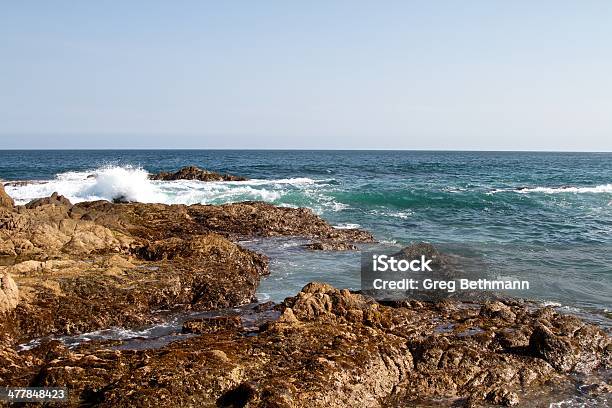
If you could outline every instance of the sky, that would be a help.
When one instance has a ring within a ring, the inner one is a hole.
[[[612,151],[612,1],[598,1],[500,1],[177,1],[0,1],[0,148],[191,148],[531,150]]]

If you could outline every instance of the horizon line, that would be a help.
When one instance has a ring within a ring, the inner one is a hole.
[[[91,148],[76,147],[78,148],[0,148],[0,151],[6,152],[15,151],[140,151],[242,151],[325,151],[366,152],[370,151],[391,152],[457,152],[510,153],[612,153],[612,150],[550,150],[546,149],[536,150],[526,150],[504,149],[500,150],[482,149],[447,149],[425,148],[399,148],[395,149],[391,148],[224,148],[171,148],[159,147],[155,148],[147,147],[131,147]]]

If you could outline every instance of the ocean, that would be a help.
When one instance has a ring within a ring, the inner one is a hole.
[[[359,227],[371,231],[382,246],[399,247],[421,241],[429,242],[459,259],[466,270],[471,268],[492,279],[517,279],[530,281],[530,289],[513,295],[556,306],[584,316],[610,328],[612,303],[612,153],[470,152],[420,151],[370,151],[122,150],[88,150],[18,151],[0,151],[0,177],[7,184],[6,191],[20,204],[56,192],[66,196],[73,202],[124,197],[134,201],[191,204],[196,203],[215,204],[248,200],[263,200],[277,205],[310,208],[337,228]],[[263,280],[258,295],[261,300],[279,301],[296,293],[307,282],[319,280],[354,289],[359,289],[359,252],[310,252],[300,248],[301,240],[284,238],[242,242],[245,246],[264,252],[271,257],[271,275]],[[247,182],[149,181],[146,172],[173,170],[188,165],[249,177]]]

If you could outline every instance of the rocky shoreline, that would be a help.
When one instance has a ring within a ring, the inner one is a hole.
[[[161,321],[163,314],[235,308],[253,302],[260,278],[268,273],[268,258],[236,244],[241,238],[295,236],[311,239],[310,250],[354,250],[359,243],[373,242],[372,234],[358,229],[336,229],[307,209],[282,208],[256,201],[214,206],[95,202],[74,204],[57,194],[19,207],[0,189],[0,386],[67,386],[70,390],[69,405],[132,406],[316,407],[444,405],[448,406],[527,405],[532,392],[554,395],[556,389],[580,386],[581,376],[604,372],[602,381],[584,384],[592,394],[610,394],[609,371],[612,364],[610,336],[599,328],[548,308],[536,308],[517,300],[465,303],[447,300],[433,303],[410,301],[381,303],[361,294],[337,289],[323,283],[311,283],[279,305],[258,304],[252,313],[266,315],[249,326],[241,313],[185,321],[181,330],[190,336],[158,348],[139,350],[121,348],[121,341],[94,341],[71,348],[52,338],[115,327],[136,328]],[[42,337],[41,345],[19,353],[18,344]]]

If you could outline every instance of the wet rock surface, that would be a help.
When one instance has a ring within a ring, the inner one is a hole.
[[[358,247],[354,244],[346,242],[338,241],[318,241],[302,245],[306,249],[316,251],[353,251],[358,250]]]
[[[297,236],[309,238],[318,238],[339,242],[374,242],[373,236],[369,232],[358,229],[336,229],[308,209],[279,207],[267,203],[250,201],[219,205],[175,205],[131,203],[115,205],[105,201],[78,203],[70,209],[71,217],[96,221],[95,223],[120,232],[150,239],[158,239],[213,232],[234,239],[261,237]]]
[[[261,276],[268,273],[267,257],[241,247],[232,240],[237,237],[296,235],[323,236],[329,239],[372,240],[371,235],[359,230],[339,232],[309,210],[280,208],[261,203],[244,203],[221,206],[174,206],[158,204],[117,204],[101,201],[73,205],[60,195],[54,195],[14,208],[0,208],[0,255],[7,261],[0,264],[0,312],[11,312],[11,324],[0,321],[0,332],[4,332],[10,345],[36,337],[70,335],[112,327],[136,327],[156,322],[163,317],[156,311],[197,310],[210,310],[234,307],[252,302]]]
[[[610,393],[608,380],[582,384],[580,378],[611,369],[612,361],[610,335],[578,318],[515,300],[466,302],[450,299],[433,302],[412,300],[379,302],[367,296],[314,281],[279,305],[259,304],[247,314],[231,309],[253,301],[260,277],[267,273],[267,258],[234,243],[241,237],[299,236],[330,245],[373,241],[371,234],[360,230],[335,229],[308,210],[275,207],[265,203],[249,202],[216,206],[94,202],[71,205],[57,196],[36,205],[0,208],[0,250],[5,261],[0,265],[0,386],[69,387],[69,406],[95,406],[326,407],[485,406],[489,405],[530,406],[530,393],[541,393],[555,401],[555,390],[582,387],[592,396]],[[122,349],[122,341],[90,341],[71,348],[47,336],[70,335],[112,327],[138,327],[163,320],[165,313],[227,309],[233,312],[224,315],[186,319],[178,329],[185,335],[154,349]],[[41,337],[40,345],[19,352],[16,344]],[[430,246],[407,248],[405,256],[414,257],[419,250],[435,251]],[[431,251],[431,256],[444,261],[443,256]]]
[[[162,172],[150,175],[149,178],[153,180],[171,181],[178,180],[188,180],[211,181],[246,181],[248,178],[227,174],[222,174],[202,169],[195,166],[190,166],[179,169],[177,172]]]
[[[71,202],[64,196],[60,195],[55,191],[50,197],[47,197],[36,199],[26,204],[26,208],[30,209],[49,204],[68,207],[72,206]]]
[[[483,311],[500,306],[443,302],[430,304],[414,301],[387,307],[368,297],[320,283],[312,283],[277,307],[281,317],[260,326],[256,335],[247,335],[240,327],[238,316],[190,321],[185,324],[197,336],[156,350],[125,351],[113,349],[113,343],[87,344],[71,351],[55,341],[21,354],[19,358],[29,362],[30,381],[39,386],[68,386],[72,391],[70,404],[110,406],[335,407],[370,406],[398,407],[432,404],[442,406],[531,405],[520,397],[532,390],[557,386],[573,387],[576,380],[566,374],[564,366],[556,367],[557,355],[543,356],[539,345],[515,346],[498,341],[508,331],[527,332],[529,337],[540,337],[541,326],[575,346],[570,350],[561,345],[559,354],[569,353],[585,372],[610,367],[610,339],[600,330],[548,309],[538,310],[519,304],[506,304],[515,318],[486,317]],[[608,392],[605,384],[596,384],[590,387],[594,392]]]

